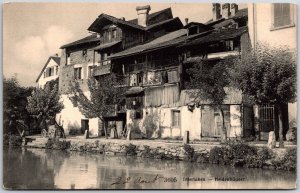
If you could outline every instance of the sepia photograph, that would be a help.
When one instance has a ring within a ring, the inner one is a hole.
[[[144,189],[148,190],[267,189],[295,190],[297,186],[297,4],[287,3],[235,3],[215,2],[199,3],[115,2],[104,1],[100,2],[11,2],[2,3],[3,19],[3,126],[3,180],[2,188],[6,190],[135,190]]]

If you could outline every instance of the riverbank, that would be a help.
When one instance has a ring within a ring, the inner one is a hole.
[[[47,139],[37,136],[33,137],[26,137],[21,146],[26,147],[36,148],[57,149],[70,151],[89,152],[93,152],[97,154],[131,156],[136,156],[146,158],[173,160],[180,160],[192,162],[219,164],[224,165],[241,166],[253,168],[261,168],[281,170],[296,170],[296,145],[289,143],[285,143],[285,148],[278,148],[270,149],[265,146],[267,144],[250,142],[231,142],[227,144],[222,144],[216,141],[210,142],[200,142],[189,144],[183,144],[182,141],[170,140],[128,140],[96,138],[86,139],[76,137],[64,139]]]

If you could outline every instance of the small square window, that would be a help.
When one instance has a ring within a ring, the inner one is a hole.
[[[172,112],[172,126],[175,127],[176,127],[180,128],[181,120],[180,111],[174,110]]]

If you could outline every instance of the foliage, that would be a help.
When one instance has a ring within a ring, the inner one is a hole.
[[[98,118],[102,121],[104,121],[104,117],[112,114],[116,110],[115,105],[120,104],[124,102],[124,97],[125,88],[118,85],[120,85],[116,77],[112,74],[103,77],[99,80],[97,80],[93,77],[90,77],[88,81],[88,87],[90,92],[90,96],[86,95],[81,88],[79,82],[75,82],[75,84],[71,85],[72,93],[69,98],[73,101],[77,103],[80,110],[87,118]],[[107,132],[105,127],[105,134],[107,138]]]
[[[293,127],[289,128],[289,129],[287,133],[287,137],[286,135],[287,140],[293,142],[297,142],[297,127]]]
[[[154,132],[156,131],[158,127],[157,125],[159,118],[157,114],[155,113],[150,113],[152,114],[148,114],[145,118],[143,124],[144,129],[145,127],[146,133],[147,138],[151,138],[152,137]],[[157,137],[160,138],[161,136],[161,132],[160,134],[159,132]]]
[[[210,150],[209,159],[209,163],[218,164],[223,164],[224,162],[224,154],[225,154],[227,150],[226,147],[220,147],[216,146],[214,147]]]
[[[65,150],[69,149],[71,145],[70,141],[63,140],[61,141],[57,138],[49,138],[46,144],[45,143],[45,148],[50,149]]]
[[[137,147],[134,145],[130,143],[131,144],[126,145],[125,147],[126,155],[134,156],[137,155]]]
[[[33,122],[31,118],[28,114],[26,109],[27,101],[27,97],[29,96],[33,89],[32,87],[27,88],[20,86],[20,85],[16,77],[11,77],[13,78],[4,78],[3,81],[3,125],[4,133],[8,134],[18,134],[19,132],[17,129],[16,121],[18,120],[23,122],[27,127],[32,126]]]
[[[288,48],[284,47],[274,47],[264,44],[259,44],[256,49],[251,51],[240,59],[235,59],[234,66],[231,71],[232,82],[247,96],[248,102],[255,104],[276,104],[279,108],[278,114],[279,118],[279,125],[280,141],[279,146],[283,148],[283,143],[282,104],[296,101],[296,84],[297,80],[296,71],[296,58]]]
[[[243,91],[244,94],[247,95],[249,102],[254,104],[273,103],[284,103],[293,102],[296,98],[296,58],[291,54],[290,50],[284,47],[274,47],[264,44],[259,44],[256,49],[241,58],[234,61],[234,66],[230,73],[234,84]]]
[[[234,59],[230,57],[224,60],[220,61],[216,63],[212,63],[208,61],[203,61],[195,64],[194,67],[188,70],[188,74],[190,75],[190,82],[186,85],[190,89],[189,93],[194,100],[194,102],[200,103],[204,101],[208,101],[212,104],[216,105],[217,109],[219,109],[221,114],[222,122],[222,141],[226,141],[227,136],[226,135],[226,131],[224,119],[224,115],[222,107],[223,102],[227,95],[225,90],[230,84],[230,78],[228,69],[230,65]]]
[[[194,159],[195,153],[194,148],[187,144],[184,144],[183,149],[184,147],[185,154],[187,155],[187,159],[190,161],[194,161]]]
[[[245,159],[246,161],[245,166],[251,168],[261,168],[266,165],[266,160],[270,160],[273,156],[273,155],[272,151],[269,148],[265,147],[261,147],[257,152],[257,154],[251,155],[247,155]]]
[[[22,141],[23,141],[22,137],[18,136],[19,135],[4,134],[3,137],[3,142],[4,146],[20,146],[22,145]]]
[[[288,149],[286,153],[283,157],[284,158],[280,158],[273,160],[272,159],[272,164],[274,165],[277,170],[281,170],[296,171],[297,161],[297,149],[295,148],[290,148],[292,149]]]
[[[74,135],[72,136],[81,135],[83,134],[81,129],[75,127],[71,127],[69,130],[69,135]]]
[[[46,126],[47,121],[51,121],[55,120],[55,118],[56,114],[60,112],[63,108],[63,103],[59,101],[60,97],[58,93],[58,85],[56,84],[48,83],[50,84],[46,84],[44,89],[40,88],[36,88],[28,98],[28,103],[26,107],[28,113],[38,121],[41,128],[46,129],[47,124]]]

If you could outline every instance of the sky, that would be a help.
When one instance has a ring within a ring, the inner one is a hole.
[[[41,70],[45,64],[49,56],[61,53],[60,46],[84,37],[89,35],[87,29],[90,25],[101,13],[105,13],[114,16],[118,18],[123,17],[127,20],[133,19],[137,17],[136,6],[141,5],[145,5],[148,3],[63,3],[7,3],[3,5],[3,73],[5,78],[16,76],[22,86],[36,86],[35,82]],[[179,17],[184,25],[186,17],[190,21],[200,22],[204,23],[212,18],[212,3],[151,3],[151,13],[167,8],[171,6],[174,17]],[[246,8],[247,4],[239,4],[239,9]]]

